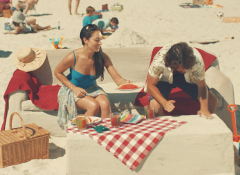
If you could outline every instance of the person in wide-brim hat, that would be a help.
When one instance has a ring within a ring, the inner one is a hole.
[[[13,15],[11,21],[11,26],[14,30],[4,33],[7,34],[12,34],[27,33],[31,33],[37,30],[42,30],[51,28],[51,26],[50,25],[43,27],[42,27],[37,24],[36,23],[36,19],[34,18],[25,19],[25,15],[21,12],[16,10],[13,13]]]
[[[25,72],[28,72],[36,70],[42,66],[46,58],[46,52],[45,50],[40,48],[35,48],[25,47],[19,50],[14,58],[14,64],[16,67],[16,68]]]

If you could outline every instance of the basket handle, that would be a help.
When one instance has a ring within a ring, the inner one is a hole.
[[[9,125],[9,129],[12,130],[13,130],[12,125],[13,116],[16,115],[17,115],[21,122],[21,123],[23,130],[24,135],[24,139],[27,139],[26,131],[24,123],[21,116],[16,112],[13,112],[10,117]]]

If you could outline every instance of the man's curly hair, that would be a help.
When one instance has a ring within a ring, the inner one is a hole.
[[[169,67],[174,70],[178,70],[176,69],[179,67],[180,63],[184,69],[189,69],[193,67],[196,63],[196,59],[194,55],[193,50],[188,44],[184,42],[180,42],[172,46],[169,50],[165,55],[164,60],[166,68],[167,67]]]

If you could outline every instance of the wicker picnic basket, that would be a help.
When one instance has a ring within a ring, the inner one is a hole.
[[[1,168],[26,162],[31,160],[32,159],[48,159],[49,157],[49,140],[50,132],[40,127],[33,123],[32,124],[24,125],[23,121],[21,117],[18,113],[15,112],[11,114],[10,119],[9,126],[9,130],[1,131],[0,134],[0,166]],[[20,118],[22,127],[12,129],[12,120],[14,115],[16,115]]]

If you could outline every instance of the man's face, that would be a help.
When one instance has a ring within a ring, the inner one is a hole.
[[[176,70],[181,73],[186,73],[186,69],[183,68],[181,64],[180,64],[178,68]]]
[[[117,25],[117,24],[111,21],[110,22],[111,26],[113,26]]]

